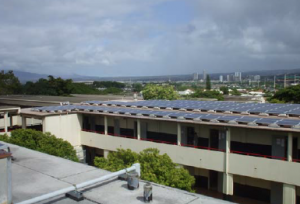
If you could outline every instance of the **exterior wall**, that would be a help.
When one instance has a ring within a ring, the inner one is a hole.
[[[235,154],[230,154],[229,161],[230,162],[229,173],[236,175],[246,176],[254,178],[284,183],[294,185],[300,186],[300,178],[298,174],[300,170],[300,165],[299,163],[283,161],[279,160],[262,158],[258,157],[247,156]]]
[[[147,148],[155,148],[159,149],[162,154],[167,153],[174,162],[179,164],[201,168],[206,169],[210,169],[218,171],[223,171],[224,167],[224,153],[216,151],[208,151],[199,149],[183,147],[175,145],[171,145],[137,140],[118,137],[109,136],[88,132],[81,132],[81,140],[82,144],[87,146],[116,152],[117,148],[130,149],[136,152],[139,152]]]
[[[175,163],[178,163],[183,165],[192,166],[199,168],[213,170],[223,172],[224,170],[224,152],[212,151],[199,149],[163,144],[124,138],[108,136],[87,132],[81,132],[81,140],[83,145],[114,151],[118,148],[128,148],[134,151],[139,152],[146,148],[152,147],[153,148],[157,148],[163,153],[167,153]],[[290,162],[271,159],[233,154],[229,154],[229,173],[237,175],[272,181],[290,184],[300,186],[300,178],[297,173],[300,172],[300,164],[294,162]]]
[[[245,185],[261,188],[267,189],[271,190],[271,183],[273,182],[259,179],[255,179],[248,177],[241,176],[235,175],[234,176],[234,182],[237,183],[244,185]]]
[[[231,128],[232,132],[231,137],[231,141],[241,142],[246,143],[260,144],[265,145],[272,145],[272,136],[287,136],[287,133],[278,132],[274,131],[256,130],[247,129],[243,128]]]
[[[11,126],[22,126],[22,120],[20,116],[18,115],[14,116],[12,116],[13,118],[13,122],[11,125],[11,121],[9,116],[8,119],[7,123],[8,127]],[[33,125],[42,124],[42,120],[38,119],[31,118],[27,118],[26,120],[27,126]],[[0,128],[4,128],[4,118],[1,118],[0,121]]]
[[[82,119],[81,115],[75,114],[70,114],[66,115],[51,116],[44,118],[43,127],[43,132],[49,132],[59,138],[61,138],[70,142],[73,146],[77,146],[81,145],[80,137],[81,129]]]

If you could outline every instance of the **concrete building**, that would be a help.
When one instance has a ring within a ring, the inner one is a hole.
[[[238,82],[242,81],[242,73],[240,72],[235,72],[234,77],[235,81],[240,81]]]
[[[198,73],[194,73],[193,75],[193,79],[194,81],[198,81]]]
[[[223,75],[220,75],[219,78],[219,82],[223,82]]]
[[[205,70],[203,72],[203,81],[206,82],[207,74]]]
[[[294,204],[299,201],[300,191],[300,163],[300,119],[299,104],[253,104],[229,102],[177,101],[142,101],[129,103],[113,101],[109,102],[93,101],[88,101],[77,106],[73,105],[65,106],[46,107],[22,110],[21,115],[24,122],[26,118],[34,118],[42,120],[42,130],[53,134],[68,141],[78,149],[84,149],[86,153],[85,161],[92,165],[95,156],[107,156],[109,152],[115,151],[119,148],[130,149],[137,152],[149,147],[158,148],[161,152],[169,155],[173,161],[185,167],[196,179],[196,189],[200,192],[212,191],[221,193],[224,199],[236,201],[241,198],[248,199],[254,204],[257,200],[261,203],[283,204]]]
[[[80,201],[76,201],[68,197],[64,194],[53,196],[39,202],[28,202],[28,200],[44,196],[47,194],[59,191],[68,188],[72,189],[75,185],[79,186],[83,183],[109,176],[112,173],[101,169],[42,153],[25,148],[10,144],[2,143],[0,147],[0,204],[19,204],[24,202],[42,204],[97,204],[101,203],[106,204],[139,204],[144,203],[143,198],[143,186],[147,183],[144,181],[140,181],[138,190],[128,190],[126,181],[120,179],[116,176],[106,180],[97,182],[86,187],[77,188],[77,190],[83,194],[84,199]],[[150,203],[157,204],[229,204],[231,203],[198,194],[192,193],[153,183],[152,182],[153,201]],[[10,148],[10,153],[2,150],[3,144]],[[11,153],[14,159],[11,162]]]

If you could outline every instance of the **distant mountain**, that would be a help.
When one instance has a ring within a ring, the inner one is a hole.
[[[75,74],[71,75],[67,75],[61,76],[53,75],[56,77],[61,77],[65,79],[69,79],[70,78],[74,80],[72,81],[131,81],[169,81],[167,80],[175,81],[179,81],[192,80],[192,74],[178,75],[153,76],[144,76],[132,77],[128,76],[124,77],[103,77],[83,76]],[[292,69],[288,70],[272,70],[252,71],[242,72],[242,76],[244,77],[248,75],[275,76],[273,75],[279,76],[277,75],[292,74],[300,74],[300,69]],[[41,78],[46,78],[49,76],[45,74],[38,74],[29,72],[14,70],[14,74],[18,77],[22,84],[28,81],[36,81]],[[233,74],[233,72],[229,72],[227,73],[211,73],[213,74],[207,73],[211,75],[211,79],[219,79],[220,74],[221,75],[225,76],[229,74]],[[201,79],[203,75],[199,74],[199,79]]]

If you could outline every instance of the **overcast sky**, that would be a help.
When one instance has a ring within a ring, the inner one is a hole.
[[[70,75],[75,74],[104,77],[109,76],[134,76],[161,75],[201,73],[205,69],[208,73],[257,70],[287,69],[300,68],[300,0],[294,0],[21,0],[0,0],[0,69],[12,69],[46,74],[63,75]]]

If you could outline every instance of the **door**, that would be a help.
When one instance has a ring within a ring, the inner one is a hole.
[[[219,131],[217,130],[210,130],[210,147],[213,148],[218,149],[219,147]]]
[[[273,136],[272,139],[272,156],[276,157],[274,158],[277,159],[286,158],[287,152],[287,137],[285,136]],[[279,158],[276,158],[277,157]]]
[[[141,139],[147,139],[147,131],[148,127],[146,122],[141,121]]]
[[[120,123],[119,119],[114,119],[114,134],[116,135],[120,135]]]
[[[194,127],[187,127],[187,144],[190,145],[195,145],[195,132]]]

